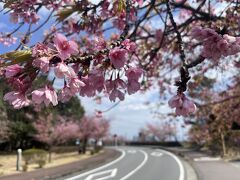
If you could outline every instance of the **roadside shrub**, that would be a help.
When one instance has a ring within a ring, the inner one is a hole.
[[[39,168],[43,168],[45,166],[46,162],[46,160],[39,159],[41,160],[37,160],[39,161],[37,162],[39,166]]]
[[[23,170],[25,173],[28,169],[28,164],[26,162],[23,166]]]
[[[28,164],[32,163],[36,163],[40,166],[38,167],[41,168],[46,164],[47,157],[47,153],[48,155],[47,151],[41,149],[37,149],[33,148],[34,149],[30,149],[23,151],[23,159],[25,160],[25,164],[27,168]]]

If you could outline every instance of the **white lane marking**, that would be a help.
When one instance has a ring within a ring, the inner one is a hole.
[[[144,159],[140,165],[125,176],[120,179],[121,180],[126,180],[127,179],[134,174],[143,167],[145,163],[146,163],[148,159],[148,155],[145,151],[141,150],[139,150],[140,152],[144,154]]]
[[[93,178],[99,176],[106,174],[104,175],[106,176],[95,179],[94,180],[105,180],[116,176],[117,172],[117,169],[116,168],[114,169],[104,171],[98,172],[94,174],[89,175],[86,179],[85,177],[85,180],[93,180]],[[107,177],[106,175],[107,173]]]
[[[233,162],[229,163],[236,168],[238,168],[239,170],[240,166],[240,165],[237,164]]]
[[[137,153],[136,152],[136,150],[128,150],[127,152],[131,154]]]
[[[125,157],[126,154],[124,150],[118,149],[116,149],[122,153],[120,157],[117,159],[109,163],[104,165],[92,170],[86,172],[72,177],[70,178],[64,179],[67,180],[74,180],[79,178],[90,174],[103,169],[116,163]]]
[[[160,149],[159,151],[161,151],[170,156],[173,158],[174,158],[174,159],[177,163],[179,167],[180,171],[180,173],[179,180],[184,180],[185,173],[183,165],[179,158],[177,156],[170,152]]]
[[[219,161],[222,159],[219,157],[202,157],[198,158],[194,158],[194,161]]]
[[[151,156],[160,157],[163,155],[161,152],[153,152],[152,151]]]

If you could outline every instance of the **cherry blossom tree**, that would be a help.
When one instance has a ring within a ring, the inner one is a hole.
[[[88,141],[90,138],[94,138],[96,141],[107,136],[109,132],[110,124],[109,125],[109,120],[102,118],[97,118],[93,116],[86,116],[82,118],[79,124],[79,138],[82,142],[82,152],[84,153],[86,152],[86,148]]]
[[[174,94],[169,103],[170,107],[175,109],[177,115],[187,116],[196,111],[196,106],[188,96],[187,90],[189,81],[194,81],[194,75],[200,75],[216,67],[220,67],[224,73],[229,72],[229,67],[235,71],[239,70],[239,54],[240,48],[239,25],[239,0],[217,0],[213,1],[201,0],[154,0],[150,1],[138,0],[101,0],[96,3],[86,0],[79,1],[67,0],[35,0],[31,1],[25,0],[21,1],[4,0],[1,12],[7,14],[15,27],[11,32],[0,32],[0,43],[10,47],[14,44],[12,51],[1,55],[1,75],[11,87],[11,91],[5,94],[4,99],[15,108],[19,109],[32,104],[36,106],[49,105],[57,105],[59,101],[65,102],[77,94],[83,96],[92,97],[101,92],[112,101],[124,100],[126,94],[132,94],[140,90],[145,91],[154,86],[159,86],[161,93]],[[49,73],[54,72],[55,78],[38,87],[32,87],[33,82],[41,76]],[[44,34],[42,41],[33,44],[31,40],[34,36],[39,36],[37,32],[44,27],[48,29]],[[60,89],[54,88],[56,79],[62,79],[64,86]],[[176,87],[176,93],[170,93],[174,83]],[[45,16],[39,15],[44,9],[49,14]],[[233,75],[229,79],[239,82]],[[51,21],[52,25],[50,28],[45,26]]]
[[[220,149],[223,155],[226,155],[227,153],[228,146],[234,146],[233,139],[231,139],[232,135],[232,128],[234,124],[239,124],[239,94],[239,84],[233,84],[228,87],[228,91],[225,91],[221,93],[214,93],[209,90],[205,94],[205,102],[209,102],[214,97],[215,102],[207,103],[205,105],[199,106],[199,110],[196,115],[196,121],[192,123],[194,124],[191,129],[189,133],[190,140],[198,144],[206,146],[215,151]],[[236,134],[234,138],[238,138],[240,134]],[[213,96],[209,96],[210,93]]]
[[[40,117],[35,123],[34,121],[34,126],[38,133],[34,136],[37,140],[47,144],[49,147],[49,163],[51,160],[51,149],[54,145],[58,145],[63,144],[71,140],[75,140],[78,136],[78,131],[79,129],[78,124],[72,121],[65,121],[62,117],[58,117],[54,118],[52,114],[49,114],[46,118],[44,117]]]
[[[172,138],[176,139],[176,127],[173,125],[169,123],[150,123],[146,124],[146,127],[142,128],[141,132],[146,136],[152,136],[159,141],[162,142],[169,140],[173,139]]]

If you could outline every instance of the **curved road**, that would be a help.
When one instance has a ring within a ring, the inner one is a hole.
[[[169,152],[160,149],[156,149],[137,147],[119,147],[116,149],[122,152],[121,156],[115,160],[109,163],[92,170],[87,171],[75,174],[68,177],[62,178],[65,180],[185,180],[185,172],[184,167],[180,159],[173,154]]]

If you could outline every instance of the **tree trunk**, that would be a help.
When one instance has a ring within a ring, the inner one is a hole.
[[[52,148],[50,146],[49,151],[48,162],[51,163],[52,161]]]
[[[225,137],[222,131],[221,134],[221,140],[223,153],[223,158],[226,154],[226,150]]]
[[[83,147],[82,151],[84,155],[86,153],[87,139],[87,138],[84,138],[83,141],[82,149]]]

